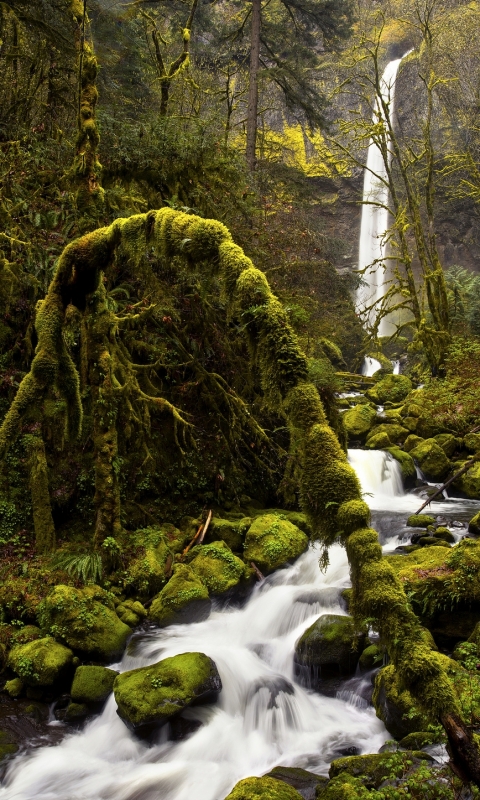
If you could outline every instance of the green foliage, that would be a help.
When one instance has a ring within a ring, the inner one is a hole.
[[[437,378],[428,380],[423,391],[424,396],[432,405],[431,416],[436,421],[458,435],[463,435],[467,433],[478,424],[478,411],[480,399],[478,377],[480,366],[480,340],[473,337],[455,336],[446,356],[446,375],[444,379]]]
[[[97,553],[77,554],[79,553],[59,553],[54,560],[54,566],[58,568],[66,571],[69,575],[85,584],[91,583],[98,584],[102,581],[103,571],[102,556]]]

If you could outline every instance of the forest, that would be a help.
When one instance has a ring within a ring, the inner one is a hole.
[[[188,800],[322,800],[472,800],[480,796],[480,96],[479,3],[457,0],[38,0],[0,1],[0,800]]]

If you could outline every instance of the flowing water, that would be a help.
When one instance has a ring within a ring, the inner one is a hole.
[[[215,660],[224,686],[217,704],[189,709],[184,715],[193,732],[182,740],[175,740],[174,730],[167,725],[160,731],[157,741],[148,745],[131,734],[116,713],[115,699],[111,695],[103,712],[80,731],[67,734],[60,744],[27,749],[15,758],[8,769],[0,796],[1,800],[175,800],[222,800],[240,778],[264,774],[276,765],[297,766],[327,775],[329,762],[343,753],[377,752],[389,735],[369,704],[370,675],[347,680],[333,699],[308,690],[295,682],[293,657],[295,644],[302,633],[322,613],[346,614],[339,592],[350,584],[345,550],[335,545],[330,552],[330,566],[324,575],[318,568],[319,550],[312,546],[294,565],[276,572],[258,585],[243,608],[217,608],[204,623],[148,630],[135,636],[118,669],[122,671],[149,664],[186,651],[202,651]],[[385,452],[352,450],[349,454],[381,532],[385,549],[391,550],[402,540],[406,509],[410,514],[422,502],[414,495],[403,495],[398,464]],[[449,504],[435,504],[442,511]]]

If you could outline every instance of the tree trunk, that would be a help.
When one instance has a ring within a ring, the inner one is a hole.
[[[52,516],[48,480],[48,470],[44,442],[41,434],[32,438],[30,446],[30,484],[34,525],[36,549],[39,554],[46,554],[55,551],[55,529]]]
[[[249,94],[247,118],[247,135],[246,158],[248,166],[251,171],[255,170],[256,158],[257,122],[258,106],[258,78],[260,47],[261,7],[261,0],[252,0],[251,52],[250,57],[249,90]]]

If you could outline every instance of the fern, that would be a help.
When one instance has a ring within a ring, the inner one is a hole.
[[[58,555],[55,559],[54,564],[57,568],[63,569],[71,576],[81,581],[85,584],[90,583],[99,583],[103,575],[103,566],[101,557],[98,553],[80,554],[67,553]]]

